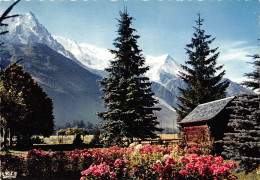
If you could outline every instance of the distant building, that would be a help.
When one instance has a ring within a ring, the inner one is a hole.
[[[208,141],[212,139],[215,141],[222,140],[224,136],[224,133],[234,131],[227,126],[232,110],[228,109],[231,102],[237,97],[233,96],[230,97],[214,101],[198,105],[195,109],[184,118],[179,124],[183,130],[186,141],[189,144],[194,144],[198,143],[202,141]],[[214,143],[216,153],[221,153],[223,149],[222,145]]]

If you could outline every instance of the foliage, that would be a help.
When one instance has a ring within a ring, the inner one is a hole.
[[[135,137],[143,139],[148,137],[153,138],[156,136],[155,131],[161,130],[155,126],[159,124],[156,117],[153,112],[161,109],[153,107],[158,101],[153,98],[154,94],[151,89],[151,84],[148,78],[143,75],[149,68],[144,66],[145,61],[137,44],[138,35],[133,35],[136,30],[131,27],[133,18],[129,16],[126,10],[124,12],[120,12],[120,17],[117,31],[118,35],[114,42],[115,50],[109,50],[115,56],[114,60],[110,62],[110,67],[105,70],[108,72],[108,77],[104,78],[100,81],[100,85],[104,88],[100,90],[106,94],[102,97],[104,100],[104,104],[108,111],[98,113],[99,117],[104,120],[101,128],[105,130],[104,138],[107,145],[116,144],[123,144],[122,139],[125,137],[130,139],[130,141]]]
[[[38,136],[34,136],[30,138],[32,139],[31,140],[33,144],[44,144],[44,142],[43,138],[41,138]]]
[[[90,122],[86,122],[82,120],[74,120],[72,123],[68,122],[70,123],[60,124],[55,124],[55,130],[58,131],[61,129],[66,129],[75,127],[82,128],[86,129],[88,132],[88,133],[92,135],[93,133],[94,135],[94,124],[93,124]]]
[[[61,139],[57,138],[59,139],[59,143],[63,143],[63,137],[64,135],[68,136],[72,134],[76,135],[75,136],[75,140],[74,138],[73,143],[75,146],[82,145],[82,144],[84,140],[84,138],[82,141],[81,136],[83,136],[83,139],[85,135],[88,135],[88,131],[87,130],[83,128],[73,127],[74,128],[69,128],[66,130],[60,129],[57,133],[58,136],[62,135]]]
[[[91,144],[100,144],[101,140],[101,131],[98,125],[96,124],[94,127],[94,136],[90,143]]]
[[[80,134],[76,134],[76,136],[74,140],[73,141],[73,145],[78,146],[82,144],[83,144],[83,140],[81,139],[81,135]]]
[[[259,94],[260,92],[260,59],[259,61],[260,57],[259,54],[256,54],[250,57],[254,57],[252,58],[256,60],[251,64],[255,64],[254,65],[256,69],[252,72],[251,73],[247,73],[244,75],[251,79],[251,81],[246,81],[241,84],[246,85],[244,86],[249,87],[253,89],[254,90],[258,90]]]
[[[233,101],[230,108],[232,111],[228,125],[230,127],[233,129],[233,132],[226,133],[223,139],[224,149],[223,155],[227,158],[232,160],[239,161],[239,170],[245,170],[247,173],[259,167],[260,160],[259,151],[260,146],[259,141],[260,143],[260,137],[259,133],[260,129],[260,107],[260,95],[253,95],[243,94],[245,95],[240,95]]]
[[[245,173],[245,171],[239,173],[235,173],[235,175],[236,175],[238,179],[245,180],[259,180],[260,178],[260,166],[259,168],[249,173]]]
[[[2,70],[0,73],[0,90],[1,102],[0,111],[1,119],[1,123],[6,131],[7,128],[15,128],[11,130],[13,131],[12,132],[16,129],[18,124],[19,125],[21,121],[24,121],[29,114],[30,113],[27,108],[25,102],[23,94],[23,89],[26,88],[22,85],[25,81],[23,77],[23,72],[21,67],[14,64],[10,66],[6,70]],[[15,73],[12,72],[17,72]]]
[[[218,75],[215,75],[217,71],[221,70],[223,66],[216,66],[216,61],[220,52],[216,52],[218,48],[210,49],[209,45],[215,40],[215,38],[211,39],[211,35],[205,35],[205,31],[201,28],[203,21],[200,16],[198,13],[198,20],[196,21],[197,27],[195,27],[195,32],[190,44],[187,44],[186,52],[189,56],[189,60],[184,62],[192,67],[182,65],[182,67],[186,72],[179,72],[181,78],[187,85],[187,89],[179,88],[181,96],[177,97],[180,102],[177,109],[178,117],[179,122],[196,107],[200,104],[219,99],[224,98],[226,95],[225,91],[229,84],[228,80],[221,82],[221,80],[225,73],[225,71],[220,72]]]
[[[53,105],[52,101],[42,89],[34,80],[29,73],[23,71],[23,67],[14,63],[10,65],[6,69],[2,70],[0,75],[1,77],[1,110],[0,108],[1,115],[5,122],[7,127],[11,129],[12,135],[18,135],[18,140],[22,139],[26,141],[31,139],[30,138],[32,134],[39,135],[48,136],[52,134],[54,127]]]
[[[20,155],[18,156],[17,156],[10,154],[1,154],[1,172],[8,171],[14,171],[20,173],[18,174],[22,173],[22,169],[21,168],[23,165],[24,157]]]
[[[67,135],[75,134],[76,135],[84,135],[82,136],[88,135],[87,129],[86,131],[84,128],[72,127],[74,128],[68,128],[65,133]]]

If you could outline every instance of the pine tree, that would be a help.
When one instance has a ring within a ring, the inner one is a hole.
[[[105,70],[108,72],[108,77],[101,80],[100,83],[104,88],[100,90],[105,93],[104,100],[104,104],[108,111],[104,112],[98,113],[99,117],[103,119],[102,127],[105,131],[104,136],[107,142],[113,142],[117,144],[121,144],[124,137],[129,138],[131,141],[134,137],[139,138],[156,137],[155,131],[161,130],[155,126],[159,124],[156,117],[153,112],[161,109],[153,107],[158,101],[153,98],[154,93],[151,90],[151,84],[148,78],[143,75],[149,68],[144,66],[145,61],[137,44],[138,35],[134,35],[135,29],[131,28],[133,17],[130,17],[126,10],[124,12],[120,12],[120,19],[118,19],[119,24],[117,32],[119,36],[114,41],[115,50],[109,50],[115,56],[114,60],[110,62],[110,67]]]
[[[191,67],[182,64],[182,68],[187,72],[179,72],[180,77],[187,85],[187,89],[179,88],[181,96],[177,97],[180,102],[177,109],[178,117],[179,122],[198,105],[204,103],[222,98],[226,96],[225,91],[229,84],[228,80],[221,82],[221,80],[225,73],[225,71],[220,72],[218,75],[215,75],[217,71],[221,70],[223,66],[217,66],[216,63],[219,53],[217,52],[218,48],[210,49],[209,45],[216,39],[211,37],[211,35],[206,35],[204,30],[202,28],[203,19],[201,17],[199,13],[197,22],[196,20],[197,27],[194,27],[195,31],[192,38],[191,43],[186,45],[186,52],[189,56],[189,60],[184,63],[191,66]]]
[[[234,130],[224,134],[224,137],[222,142],[224,146],[224,150],[222,154],[225,158],[234,160],[239,162],[238,172],[244,170],[248,173],[258,168],[260,163],[260,156],[259,152],[260,146],[259,141],[260,143],[260,107],[260,96],[258,95],[242,94],[237,97],[233,100],[229,109],[231,110],[230,118],[227,126]]]
[[[251,73],[246,73],[245,76],[247,76],[249,78],[253,80],[249,81],[244,81],[242,84],[253,89],[254,90],[258,90],[259,94],[260,92],[260,59],[259,61],[260,57],[259,54],[256,54],[250,57],[254,57],[252,58],[256,60],[251,64],[255,64],[253,65],[257,68]]]

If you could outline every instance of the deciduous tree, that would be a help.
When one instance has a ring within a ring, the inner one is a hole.
[[[29,73],[23,71],[23,67],[14,62],[1,72],[1,96],[2,98],[0,112],[2,117],[6,123],[7,127],[10,128],[12,133],[25,140],[29,140],[30,136],[35,134],[39,135],[48,136],[52,134],[54,127],[53,105],[52,101],[42,89],[34,80]]]

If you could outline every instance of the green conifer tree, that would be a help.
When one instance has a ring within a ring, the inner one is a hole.
[[[227,133],[225,133],[222,141],[220,141],[224,146],[224,150],[222,153],[223,156],[228,159],[239,162],[239,165],[237,171],[241,171],[245,170],[246,173],[250,172],[258,168],[260,163],[260,156],[259,152],[260,148],[260,114],[260,95],[245,94],[241,94],[234,99],[229,107],[231,112],[230,117],[227,126],[232,129]]]
[[[178,117],[179,122],[198,105],[204,103],[215,100],[223,98],[227,95],[225,91],[229,84],[228,80],[221,82],[221,81],[225,73],[225,71],[220,72],[218,75],[215,75],[217,71],[221,70],[223,66],[217,66],[216,63],[217,57],[218,59],[219,52],[216,52],[218,48],[210,49],[209,45],[215,40],[215,38],[211,39],[211,35],[206,35],[204,30],[201,28],[203,21],[199,13],[198,16],[198,20],[194,22],[196,22],[195,32],[192,39],[190,44],[187,44],[186,52],[189,56],[189,60],[184,63],[191,66],[182,65],[182,68],[187,72],[179,72],[180,77],[187,85],[187,89],[179,88],[181,96],[177,97],[180,102],[177,109]]]
[[[244,85],[247,87],[249,87],[253,89],[253,90],[257,90],[260,94],[260,59],[259,61],[260,57],[259,54],[255,54],[251,56],[254,59],[256,60],[251,64],[255,64],[254,65],[256,69],[253,72],[249,73],[247,73],[244,75],[251,79],[250,81],[245,81],[241,84]]]
[[[154,94],[151,89],[151,84],[148,78],[143,75],[149,68],[144,66],[145,58],[141,55],[141,51],[137,44],[138,35],[134,35],[135,29],[131,28],[133,17],[130,17],[126,10],[124,12],[120,12],[120,16],[118,28],[118,36],[113,43],[117,50],[109,50],[115,56],[114,60],[110,62],[110,67],[105,70],[108,72],[108,77],[101,80],[100,84],[104,87],[101,91],[105,93],[104,100],[104,104],[108,111],[104,112],[98,113],[99,117],[103,119],[102,127],[105,131],[104,137],[109,143],[113,142],[117,144],[121,144],[124,137],[129,138],[131,141],[134,137],[143,139],[148,137],[152,138],[156,136],[155,131],[161,130],[156,126],[159,124],[153,112],[161,109],[153,106],[159,102],[153,98]]]

